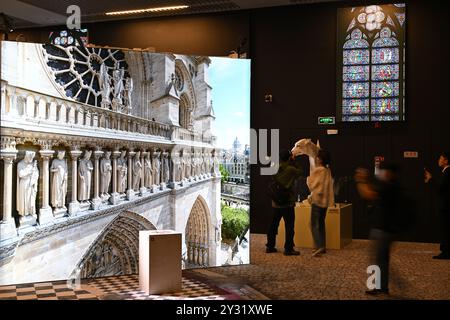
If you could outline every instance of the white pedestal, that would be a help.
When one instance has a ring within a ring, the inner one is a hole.
[[[336,204],[336,207],[329,207],[327,212],[325,221],[326,237],[326,249],[342,249],[352,241],[352,204]],[[314,248],[313,242],[310,225],[311,225],[311,207],[309,204],[297,203],[295,210],[295,228],[294,243],[296,247],[309,248]],[[285,240],[285,229],[284,220],[281,218],[276,241],[276,246],[283,249]]]
[[[69,203],[69,213],[72,215],[77,214],[75,213],[79,212],[80,208],[79,203],[78,201],[71,201],[73,202]]]
[[[110,200],[110,203],[114,205],[119,203],[121,199],[121,197],[119,193],[113,193],[110,197],[109,202]]]
[[[135,191],[132,189],[128,189],[126,195],[127,200],[132,201],[135,197]]]
[[[93,210],[97,210],[101,207],[102,203],[102,200],[99,196],[98,198],[94,198],[92,201],[92,208]]]
[[[15,223],[13,219],[8,220],[10,221],[0,223],[0,240],[4,240],[16,237],[17,235],[17,233]]]
[[[56,218],[56,219],[64,217],[67,213],[67,208],[65,207],[61,208],[56,208],[54,209],[53,214],[54,218]]]
[[[19,220],[20,222],[20,228],[33,227],[37,225],[37,215],[35,214],[31,214],[33,215],[29,215],[22,217],[21,216]]]
[[[41,208],[39,211],[39,223],[40,225],[44,225],[50,223],[54,218],[52,210],[50,206],[46,208]]]
[[[182,237],[181,233],[169,230],[145,230],[139,232],[139,284],[142,291],[149,295],[156,294],[172,293],[181,291],[182,287],[182,274],[181,257]]]

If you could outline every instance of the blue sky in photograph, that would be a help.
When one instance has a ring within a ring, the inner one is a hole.
[[[216,119],[214,123],[214,133],[217,137],[217,147],[231,150],[233,142],[237,136],[243,148],[245,144],[250,144],[250,70],[250,60],[213,57],[211,57],[212,62],[209,67],[208,82],[212,88],[212,92],[213,108],[215,113]]]

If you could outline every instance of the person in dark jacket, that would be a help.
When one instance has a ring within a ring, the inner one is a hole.
[[[439,202],[439,209],[441,220],[442,231],[440,248],[441,252],[440,254],[433,257],[433,259],[450,259],[450,163],[449,165],[450,152],[444,152],[439,156],[438,164],[441,170],[440,178],[434,178],[430,172],[425,169],[425,183],[431,183],[437,193]]]
[[[358,192],[362,198],[371,202],[373,206],[370,216],[370,223],[371,227],[370,234],[370,239],[375,241],[375,253],[374,257],[375,263],[380,269],[381,287],[366,291],[367,294],[389,294],[389,271],[390,249],[400,225],[399,220],[401,207],[402,191],[401,187],[398,181],[398,168],[395,164],[389,163],[382,163],[377,177],[373,180],[369,179],[368,171],[364,169],[357,169],[355,176]]]
[[[285,238],[284,255],[299,255],[300,253],[294,250],[294,236],[295,214],[294,208],[296,199],[293,190],[295,180],[302,175],[302,171],[298,162],[297,163],[289,150],[280,151],[280,160],[279,169],[276,175],[273,177],[275,181],[285,189],[287,193],[286,199],[281,202],[272,199],[272,206],[273,216],[267,235],[266,253],[272,253],[277,252],[275,245],[277,232],[281,218],[283,218],[285,225]]]

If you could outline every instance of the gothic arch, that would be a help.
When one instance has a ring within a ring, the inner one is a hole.
[[[133,212],[127,211],[120,214],[110,222],[96,239],[89,247],[73,271],[71,276],[77,275],[78,271],[81,278],[90,278],[129,274],[138,274],[139,230],[156,230],[153,224],[143,217]]]
[[[185,265],[188,267],[209,266],[210,248],[209,244],[210,234],[210,228],[211,224],[210,217],[210,213],[207,205],[204,199],[200,196],[198,196],[190,212],[185,231],[185,238],[186,250]]]
[[[182,76],[182,80],[183,84],[180,91],[177,87],[181,99],[182,94],[185,94],[190,102],[191,109],[190,110],[191,118],[195,114],[197,103],[197,101],[193,82],[192,81],[192,77],[189,71],[182,59],[175,59],[175,73],[177,76],[177,73]]]
[[[187,95],[187,94],[183,93],[180,98],[179,103],[179,122],[180,126],[186,129],[190,129],[192,126],[192,108],[190,100]]]

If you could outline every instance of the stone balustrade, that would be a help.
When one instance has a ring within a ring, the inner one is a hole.
[[[154,121],[86,104],[71,100],[51,96],[21,88],[11,86],[2,81],[1,88],[1,112],[3,120],[10,120],[18,125],[23,124],[37,124],[41,125],[46,124],[52,127],[66,128],[69,126],[73,128],[99,131],[109,133],[113,132],[126,133],[155,136],[169,140],[172,135],[172,127],[168,125]]]
[[[191,131],[181,127],[174,127],[172,130],[172,140],[193,141],[197,142],[201,142],[209,144],[214,144],[216,140],[215,136],[197,133]]]
[[[46,125],[50,128],[57,129],[67,129],[68,127],[87,132],[91,131],[108,135],[115,133],[121,134],[147,137],[151,136],[166,140],[179,140],[189,142],[199,142],[209,144],[214,144],[216,140],[215,136],[196,133],[181,127],[170,125],[139,117],[67,99],[50,96],[29,90],[9,85],[1,81],[1,110],[2,120],[16,127],[24,127],[30,125]]]

